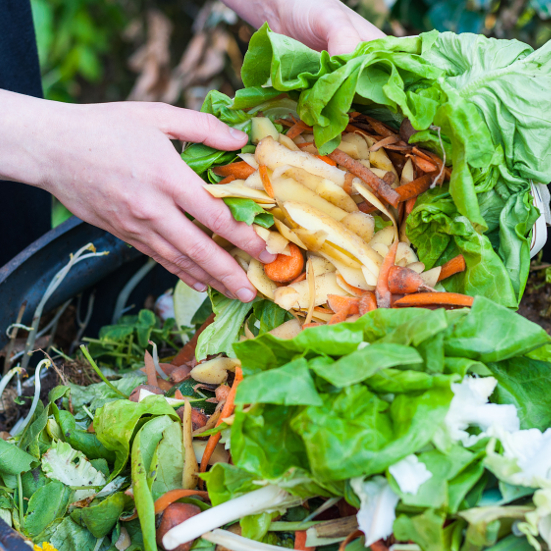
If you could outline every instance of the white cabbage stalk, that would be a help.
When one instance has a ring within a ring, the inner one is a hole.
[[[476,378],[466,376],[462,383],[455,383],[451,385],[454,396],[444,422],[453,441],[461,441],[467,447],[472,445],[480,439],[490,435],[499,430],[510,432],[518,431],[520,425],[515,405],[501,405],[487,403],[498,382],[494,377]],[[468,426],[475,426],[481,429],[481,435],[470,435],[467,431]]]
[[[299,504],[302,500],[293,496],[276,486],[269,485],[209,509],[185,521],[169,530],[162,539],[164,549],[170,551],[180,545],[193,540],[219,527],[248,515],[278,510],[290,506]]]
[[[389,473],[393,476],[401,491],[408,494],[416,495],[421,485],[432,477],[432,473],[427,468],[425,464],[421,462],[415,454],[411,454],[395,464],[389,467]]]
[[[203,539],[222,547],[231,551],[281,551],[281,547],[252,540],[225,530],[216,529],[203,535],[202,534]]]
[[[365,481],[360,477],[351,479],[350,483],[353,490],[360,499],[361,506],[357,514],[359,528],[365,535],[365,546],[367,547],[380,539],[384,539],[391,535],[393,531],[393,523],[395,519],[395,509],[398,502],[399,498],[391,488],[387,480],[381,476],[377,476]]]

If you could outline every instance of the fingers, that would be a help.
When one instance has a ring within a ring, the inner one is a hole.
[[[174,209],[174,213],[166,216],[156,224],[156,231],[159,235],[149,239],[156,253],[167,262],[174,265],[197,281],[212,286],[226,295],[248,303],[255,298],[256,291],[248,279],[246,274],[229,253],[220,247],[210,238],[186,218],[184,214]]]
[[[244,132],[233,128],[220,121],[212,115],[159,103],[160,104],[150,104],[146,107],[150,121],[172,139],[179,139],[186,142],[203,143],[216,149],[230,151],[238,150],[246,145],[248,141],[248,135]]]
[[[327,44],[327,50],[331,56],[352,53],[359,43],[372,40],[386,36],[383,32],[374,25],[349,8],[339,2],[339,13],[333,12],[329,20],[327,20],[325,25]]]
[[[251,227],[242,222],[238,222],[234,219],[229,210],[222,200],[214,198],[201,187],[205,183],[192,172],[187,166],[183,164],[187,181],[176,194],[175,200],[179,207],[193,216],[205,226],[262,262],[266,263],[274,261],[277,256],[266,252],[266,242],[261,239]]]

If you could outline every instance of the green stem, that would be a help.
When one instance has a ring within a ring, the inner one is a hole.
[[[18,489],[19,513],[20,524],[23,525],[24,507],[23,491],[21,474],[20,473],[17,475]]]
[[[293,532],[299,530],[306,530],[320,523],[320,521],[303,522],[303,521],[292,522],[276,521],[277,522],[272,522],[268,530],[272,531]]]
[[[86,358],[92,367],[98,375],[111,389],[122,397],[126,399],[129,397],[123,393],[118,389],[109,381],[107,379],[96,364],[92,358],[87,348],[83,345],[81,345],[80,348]]]

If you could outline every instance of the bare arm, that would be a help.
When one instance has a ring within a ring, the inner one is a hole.
[[[77,105],[58,103],[0,90],[0,179],[18,181],[45,189],[53,194],[78,217],[119,237],[153,258],[194,288],[203,291],[206,283],[229,295],[248,302],[255,297],[255,290],[233,258],[187,218],[183,212],[189,213],[210,229],[262,261],[268,262],[276,258],[265,250],[265,244],[251,228],[234,220],[225,204],[209,195],[202,187],[204,183],[182,160],[170,142],[171,138],[203,143],[222,150],[235,150],[247,144],[246,135],[227,126],[212,116],[159,103],[119,103],[88,105]]]
[[[385,36],[383,32],[338,0],[223,0],[226,5],[233,9],[244,19],[254,26],[259,27],[267,20],[273,30],[294,38],[317,50],[327,49],[331,55],[343,54],[353,51],[359,42],[371,40]]]

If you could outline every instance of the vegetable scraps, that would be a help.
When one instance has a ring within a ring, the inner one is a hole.
[[[225,200],[236,219],[268,227],[270,213],[278,233],[308,253],[322,255],[315,249],[332,238],[306,226],[303,215],[296,217],[284,206],[291,199],[322,211],[321,200],[333,207],[328,214],[341,224],[336,208],[352,213],[358,210],[374,215],[376,227],[394,218],[400,230],[400,242],[412,245],[424,270],[431,271],[461,254],[466,269],[442,281],[444,290],[473,296],[482,295],[508,307],[517,308],[528,277],[532,226],[539,215],[530,198],[530,181],[546,183],[551,180],[551,100],[547,91],[551,84],[551,42],[536,51],[522,42],[490,39],[480,35],[431,32],[408,38],[388,37],[361,44],[352,54],[330,57],[274,32],[266,24],[252,37],[241,73],[245,87],[231,99],[216,91],[210,94],[202,108],[227,123],[249,131],[252,145],[245,146],[234,172],[244,177],[242,161],[250,167],[244,180],[217,187],[219,168],[236,158],[235,152],[218,152],[202,145],[191,145],[182,156],[197,172],[213,183],[207,190]],[[377,277],[376,268],[345,247],[345,260],[351,259]],[[258,173],[259,165],[265,165],[274,194],[267,194]],[[267,297],[272,286],[266,281],[260,290]],[[296,240],[297,230],[307,233],[305,239]],[[320,158],[331,159],[336,166],[327,165]],[[358,288],[341,271],[340,275],[351,285]],[[259,269],[251,279],[259,283]],[[359,179],[351,187],[350,175]],[[310,188],[296,196],[297,188]],[[373,235],[361,238],[370,244]],[[367,285],[374,285],[364,273]],[[239,211],[232,203],[239,200]],[[274,141],[267,147],[267,137]]]

